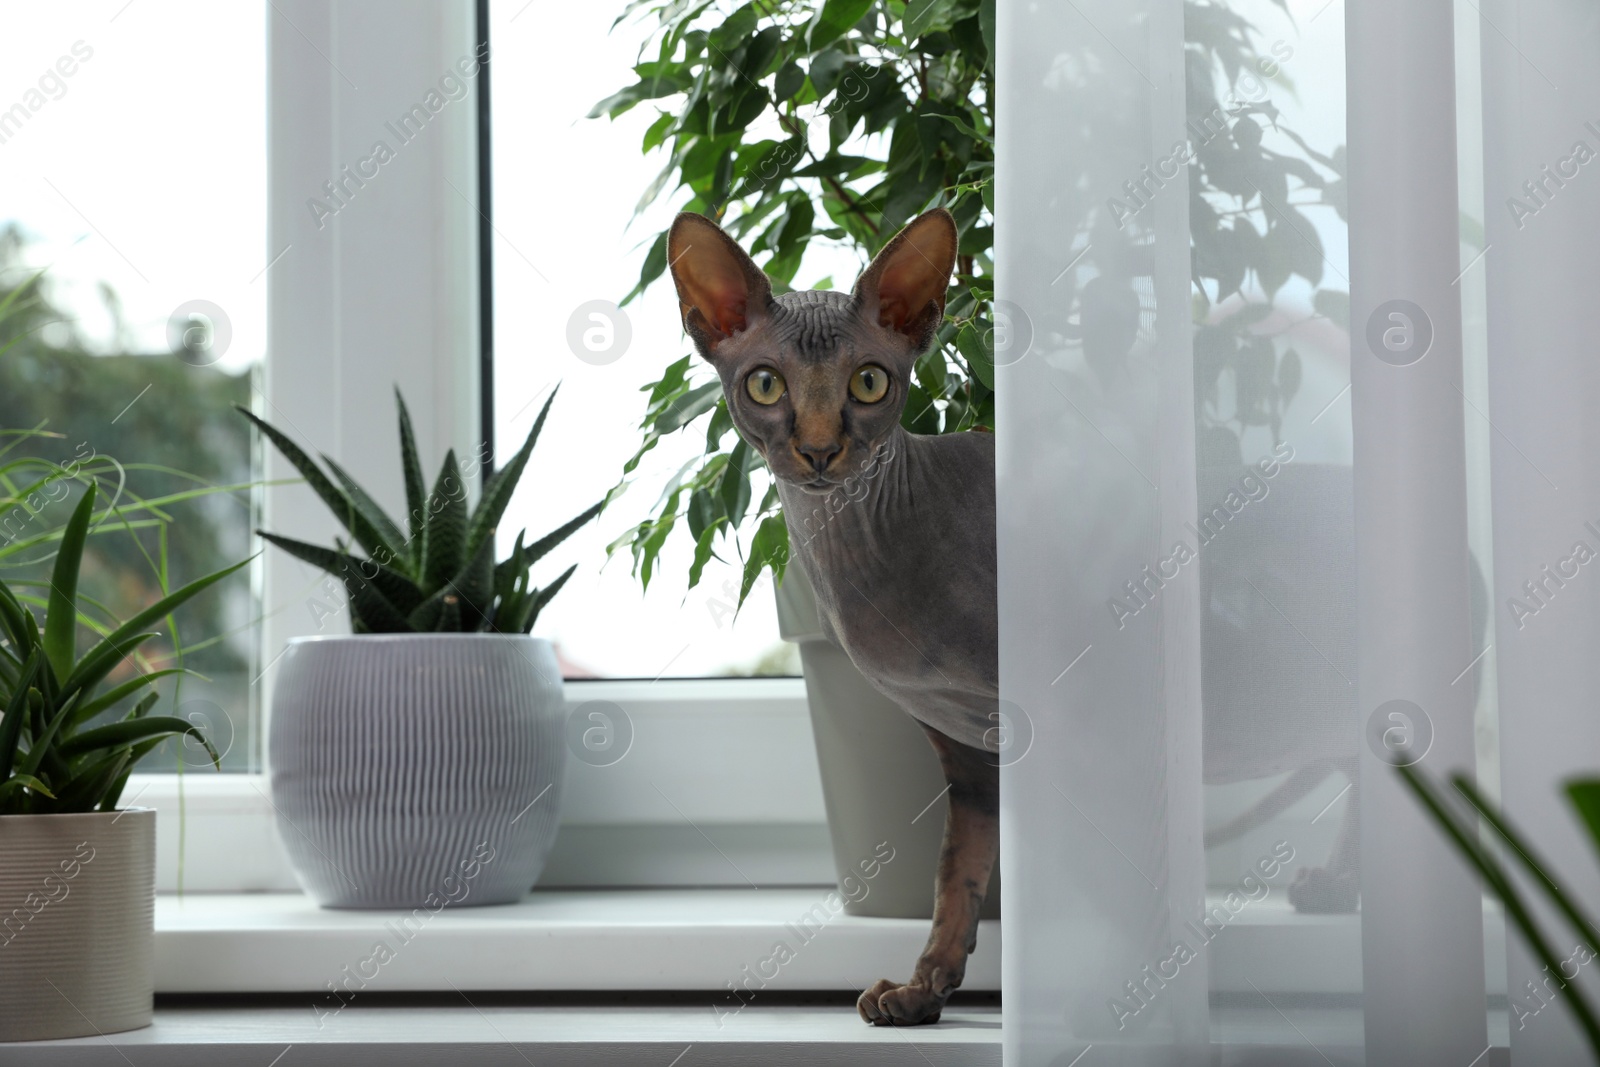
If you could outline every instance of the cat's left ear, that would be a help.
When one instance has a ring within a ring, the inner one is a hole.
[[[861,313],[882,326],[910,337],[919,353],[927,349],[942,320],[946,296],[957,253],[958,235],[954,218],[943,208],[934,208],[912,221],[882,249],[855,285],[855,296]]]

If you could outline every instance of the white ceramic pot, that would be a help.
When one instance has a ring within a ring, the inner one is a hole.
[[[565,757],[565,706],[557,661],[548,641],[520,635],[464,634],[397,634],[292,639],[279,669],[269,730],[269,767],[278,831],[305,892],[326,908],[415,908],[508,903],[525,895],[541,872],[556,835]]]
[[[156,815],[152,809],[137,808],[105,813],[0,816],[0,1041],[60,1039],[113,1033],[149,1026],[153,1008],[153,932]]]

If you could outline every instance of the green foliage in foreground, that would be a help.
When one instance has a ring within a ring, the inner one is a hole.
[[[1496,837],[1506,845],[1504,852],[1526,871],[1527,878],[1545,896],[1581,944],[1593,953],[1600,944],[1600,929],[1568,890],[1545,873],[1552,869],[1496,809],[1477,790],[1468,776],[1458,773],[1450,779],[1459,800],[1414,766],[1397,767],[1399,774],[1457,850],[1482,877],[1487,887],[1503,902],[1508,920],[1515,926],[1546,973],[1574,1015],[1588,1042],[1595,1063],[1600,1064],[1600,1021],[1577,984],[1566,980],[1575,976],[1564,972],[1562,955],[1553,949],[1551,937],[1535,921],[1526,893],[1518,887],[1491,843]],[[1567,784],[1566,793],[1600,855],[1600,779],[1578,779]],[[1480,838],[1479,819],[1493,832]],[[1518,1005],[1514,995],[1511,1006],[1515,1018]]]
[[[216,765],[220,759],[200,729],[183,718],[150,715],[159,694],[145,690],[164,677],[188,672],[181,668],[152,671],[100,691],[112,671],[154,634],[149,629],[178,607],[246,565],[244,561],[191,583],[154,603],[103,636],[80,657],[77,646],[79,622],[93,623],[80,608],[78,582],[85,547],[95,515],[96,491],[90,485],[63,530],[49,584],[43,627],[24,598],[0,581],[0,759],[0,814],[67,813],[114,810],[132,767],[169,737],[189,735],[202,743]],[[138,701],[122,719],[95,727],[91,719],[136,696]],[[104,520],[113,514],[108,507],[99,517]]]

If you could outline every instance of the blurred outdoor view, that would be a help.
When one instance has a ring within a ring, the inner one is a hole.
[[[251,379],[265,351],[265,4],[107,3],[20,6],[8,12],[11,31],[0,42],[0,266],[0,302],[22,288],[0,330],[0,465],[33,456],[96,477],[103,500],[115,497],[123,504],[250,482],[255,468],[248,426],[231,405],[250,403]],[[157,522],[145,511],[102,523],[86,554],[82,582],[100,617],[128,618],[169,590],[244,557],[251,552],[252,493],[247,489],[203,495],[163,506]],[[176,612],[164,634],[141,649],[147,668],[183,665],[207,677],[162,682],[162,707],[206,726],[230,770],[260,769],[258,721],[251,697],[258,607],[248,569]],[[10,515],[0,532],[0,574],[21,591],[38,595],[51,565],[50,530],[58,530],[82,491],[80,483],[62,478]],[[203,751],[173,741],[140,766],[144,772],[205,763]],[[0,493],[9,498],[44,475],[46,467],[11,467]]]

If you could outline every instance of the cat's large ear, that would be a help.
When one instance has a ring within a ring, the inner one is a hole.
[[[744,250],[716,224],[702,215],[683,211],[675,218],[668,236],[667,257],[679,298],[683,325],[704,358],[712,362],[718,345],[765,318],[772,300],[770,281]]]
[[[953,217],[943,208],[934,208],[912,221],[882,249],[855,285],[855,296],[861,313],[882,326],[909,336],[920,353],[929,346],[942,319],[947,291],[957,255],[958,233]]]

